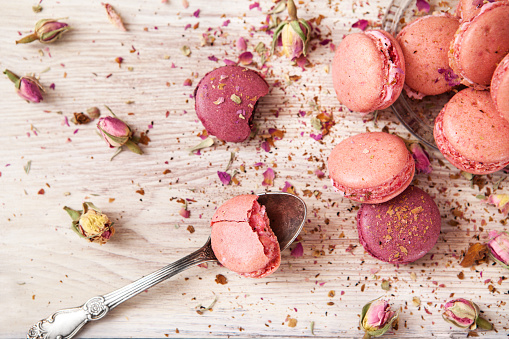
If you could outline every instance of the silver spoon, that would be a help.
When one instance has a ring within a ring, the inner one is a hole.
[[[47,318],[40,321],[31,327],[27,334],[27,339],[70,339],[88,322],[98,320],[105,316],[109,311],[132,297],[165,280],[189,268],[204,262],[217,261],[211,246],[210,237],[206,244],[196,251],[130,284],[103,296],[95,296],[79,307],[59,310]],[[265,206],[267,214],[270,220],[270,225],[278,240],[281,250],[288,248],[298,235],[303,227],[306,217],[306,206],[303,200],[291,194],[280,192],[259,193],[258,203]]]

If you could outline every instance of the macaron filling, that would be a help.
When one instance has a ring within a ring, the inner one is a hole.
[[[435,120],[434,135],[437,146],[446,159],[455,166],[467,172],[475,174],[493,173],[503,168],[509,164],[509,159],[507,160],[495,162],[481,162],[470,160],[457,151],[448,140],[444,133],[443,121],[444,119],[444,114],[440,113]]]
[[[374,202],[390,195],[391,195],[404,187],[408,186],[409,182],[413,177],[415,169],[415,163],[410,153],[405,166],[399,174],[376,187],[364,188],[353,188],[342,185],[331,179],[334,188],[344,194],[344,196],[353,200],[365,203]]]
[[[377,46],[380,47],[380,51],[385,55],[386,63],[388,71],[387,72],[387,83],[383,87],[383,93],[379,107],[386,107],[392,100],[394,92],[394,86],[398,82],[397,75],[402,73],[401,69],[396,66],[400,61],[397,53],[394,46],[389,38],[388,38],[382,33],[378,31],[369,31],[365,33],[373,39],[378,42]]]

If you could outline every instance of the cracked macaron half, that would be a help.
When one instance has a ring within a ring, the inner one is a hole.
[[[280,249],[278,241],[269,224],[269,220],[264,207],[257,202],[258,195],[240,195],[229,200],[219,207],[213,215],[211,223],[212,230],[211,235],[211,242],[213,251],[220,263],[229,269],[245,277],[262,278],[276,271],[281,261]]]
[[[403,140],[395,135],[383,132],[369,132],[355,135],[344,140],[334,147],[328,159],[328,170],[334,188],[344,196],[357,202],[374,204],[384,202],[393,198],[406,189],[410,184],[413,178],[415,170],[415,163]]]
[[[453,96],[441,111],[435,120],[434,131],[434,139],[439,150],[450,163],[459,169],[472,174],[486,174],[498,171],[509,165],[509,122],[500,115],[494,104],[489,91],[480,91],[470,88],[466,88]]]
[[[492,78],[491,83],[490,91],[492,99],[498,111],[505,119],[509,121],[509,54],[504,57],[504,58],[499,64],[496,69]]]
[[[242,142],[249,137],[253,124],[253,119],[259,99],[268,94],[269,86],[258,72],[239,66],[224,66],[215,69],[204,76],[198,84],[194,92],[196,113],[208,133],[222,140],[230,142]]]
[[[364,32],[347,35],[337,47],[333,61],[332,70],[334,88],[339,102],[349,109],[363,114],[389,107],[398,98],[404,85],[405,73],[405,63],[403,54],[399,45],[395,38],[387,32],[380,30],[369,30]]]
[[[439,210],[436,204],[429,194],[414,186],[409,186],[406,190],[392,200],[379,204],[363,204],[357,213],[357,221],[359,240],[366,251],[376,259],[395,264],[409,263],[418,260],[431,250],[438,240],[441,228],[441,218]]]

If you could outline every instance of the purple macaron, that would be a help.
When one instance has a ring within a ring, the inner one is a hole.
[[[411,263],[422,257],[433,248],[439,236],[441,228],[441,219],[439,210],[433,199],[424,191],[414,186],[409,186],[405,191],[393,199],[381,204],[363,204],[358,212],[357,217],[359,239],[365,250],[374,257],[383,261],[395,264]]]
[[[259,99],[268,93],[269,87],[267,83],[258,72],[239,66],[223,66],[208,73],[203,77],[196,88],[194,93],[196,114],[209,134],[213,135],[222,140],[230,142],[241,142],[247,139],[251,132],[253,118],[257,103]]]

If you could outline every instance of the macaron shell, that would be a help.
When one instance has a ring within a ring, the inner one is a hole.
[[[223,66],[212,71],[205,75],[199,83],[195,90],[195,109],[198,117],[209,134],[213,135],[224,141],[237,142],[241,142],[248,138],[251,132],[252,115],[258,99],[262,97],[268,93],[269,89],[268,85],[258,72],[239,66]]]
[[[402,31],[398,34],[397,39],[404,55],[405,61],[405,82],[410,88],[419,93],[425,95],[437,95],[451,90],[455,85],[459,84],[459,77],[457,83],[446,80],[446,76],[451,76],[451,71],[449,65],[448,53],[450,44],[459,26],[459,19],[448,14],[421,17],[405,26]]]
[[[414,186],[409,186],[405,191],[393,199],[381,204],[363,204],[359,210],[357,216],[359,240],[368,253],[379,260],[396,264],[412,262],[422,257],[433,248],[439,237],[441,226],[441,219],[439,210],[432,198],[425,192]]]
[[[269,259],[264,253],[264,248],[258,237],[257,233],[252,230],[249,222],[230,222],[227,221],[214,223],[211,234],[212,247],[215,254],[220,263],[232,271],[239,273],[249,273],[263,269],[269,264]]]
[[[479,10],[484,4],[484,0],[459,0],[456,9],[455,14],[462,22],[470,20],[477,14]],[[489,2],[505,1],[507,0],[489,0]]]
[[[334,186],[339,189],[346,188],[345,196],[356,201],[370,203],[376,203],[390,199],[409,185],[414,175],[415,165],[413,158],[407,149],[403,140],[394,135],[382,132],[371,132],[356,135],[342,141],[333,149],[328,159],[329,174]],[[363,195],[356,194],[352,195],[356,191],[369,192]]]
[[[232,198],[227,201],[218,208],[214,214],[211,220],[211,227],[215,222],[222,221],[234,221],[238,222],[245,221],[249,221],[254,202],[257,201],[258,197],[257,195],[240,195]]]
[[[380,103],[380,94],[383,90],[384,68],[384,56],[377,48],[373,40],[363,33],[355,33],[346,36],[337,48],[333,61],[332,71],[334,88],[340,102],[351,110],[361,112],[369,112]]]
[[[494,72],[498,64],[509,51],[509,1],[501,1],[487,4],[482,7],[475,17],[468,21],[463,22],[460,26],[451,45],[449,53],[449,62],[454,72],[463,78],[462,83],[473,88],[481,90],[486,89],[490,84]]]
[[[499,170],[509,164],[509,122],[499,115],[488,91],[477,91],[468,87],[454,95],[444,107],[435,120],[434,136],[437,146],[444,156],[455,166],[470,173],[479,174],[491,173]]]
[[[382,31],[375,30],[362,33],[356,33],[346,36],[341,42],[336,51],[333,62],[332,71],[334,88],[339,101],[351,110],[363,113],[367,113],[372,111],[390,106],[401,92],[404,81],[404,61],[402,52],[395,39],[389,34]],[[378,37],[388,41],[390,46],[386,46]],[[400,73],[396,72],[394,68],[400,68]],[[393,80],[389,81],[392,75]]]
[[[490,90],[493,101],[498,111],[505,119],[509,121],[509,54],[504,57],[504,58],[500,63],[495,71],[491,82],[491,86]]]

